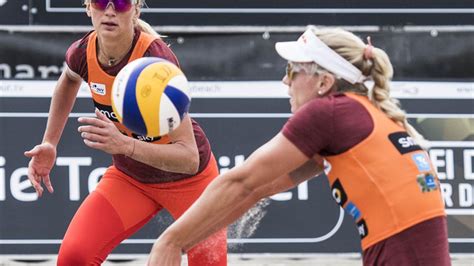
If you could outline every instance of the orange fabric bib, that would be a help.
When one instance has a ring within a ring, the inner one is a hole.
[[[328,176],[332,194],[336,200],[356,221],[357,226],[364,250],[376,243],[422,221],[438,216],[445,215],[444,207],[439,186],[439,182],[434,169],[430,162],[428,154],[417,145],[413,141],[407,134],[404,128],[393,121],[382,112],[372,105],[366,97],[348,93],[346,95],[362,104],[368,111],[374,123],[374,129],[367,138],[349,150],[341,154],[324,158],[330,163]]]

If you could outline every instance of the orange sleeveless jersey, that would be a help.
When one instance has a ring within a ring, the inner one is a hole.
[[[336,201],[355,219],[362,244],[363,250],[378,242],[402,231],[418,223],[434,217],[445,215],[444,207],[439,186],[439,182],[434,169],[430,162],[428,154],[417,145],[413,141],[402,127],[394,122],[370,103],[367,97],[346,93],[346,96],[351,98],[362,104],[368,111],[374,123],[374,128],[370,135],[360,143],[343,153],[325,158],[331,164],[327,174],[331,188],[331,192]]]
[[[112,120],[117,128],[123,133],[127,135],[144,141],[156,143],[169,143],[170,141],[169,137],[167,136],[153,138],[144,136],[139,136],[133,133],[121,124],[118,121],[112,109],[111,102],[111,93],[112,87],[115,77],[108,74],[100,67],[96,53],[96,46],[97,34],[93,31],[89,38],[87,48],[88,82],[95,106],[111,120]],[[143,56],[146,51],[155,38],[149,34],[141,32],[130,57],[128,63]]]

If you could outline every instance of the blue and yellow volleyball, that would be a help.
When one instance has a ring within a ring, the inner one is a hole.
[[[175,65],[167,60],[155,57],[145,57],[133,61],[126,65],[118,74],[115,79],[112,90],[112,108],[120,123],[136,134],[152,137],[162,136],[167,134],[177,128],[185,115],[189,110],[191,99],[189,92],[189,87],[187,79],[181,70]]]

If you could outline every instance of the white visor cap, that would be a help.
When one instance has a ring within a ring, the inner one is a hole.
[[[310,28],[301,35],[297,41],[283,42],[277,42],[275,45],[276,50],[281,57],[288,61],[295,62],[306,63],[313,62],[341,78],[353,84],[358,83],[362,83],[366,78],[361,72],[361,71],[329,47],[314,34]]]

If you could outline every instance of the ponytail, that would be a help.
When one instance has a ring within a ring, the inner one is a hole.
[[[404,127],[409,135],[420,145],[425,148],[428,148],[428,142],[413,126],[408,123],[406,112],[401,109],[399,101],[397,99],[390,97],[390,83],[393,73],[393,69],[387,54],[382,50],[378,48],[373,48],[373,58],[368,59],[373,65],[369,74],[373,78],[374,84],[369,97],[373,104],[385,113],[391,119]]]

